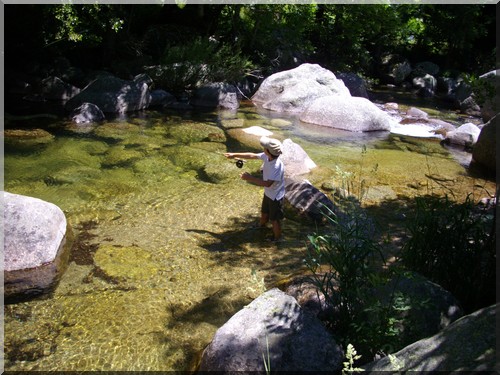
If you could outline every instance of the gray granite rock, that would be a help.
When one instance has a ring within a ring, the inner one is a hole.
[[[67,232],[68,225],[64,214],[60,208],[51,203],[35,198],[3,192],[4,222],[4,291],[6,299],[43,293],[50,290],[57,282],[65,268],[68,253]]]

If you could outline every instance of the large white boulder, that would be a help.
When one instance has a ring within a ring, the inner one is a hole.
[[[69,246],[66,246],[67,221],[63,211],[54,204],[35,198],[3,192],[4,222],[4,292],[6,298],[35,295],[49,291],[57,282],[60,276],[65,269]]]
[[[311,104],[300,116],[300,120],[304,122],[346,130],[354,132],[381,131],[389,131],[395,122],[391,117],[366,98],[358,97],[334,96],[333,95],[316,99]]]
[[[281,112],[301,113],[314,99],[325,96],[337,95],[350,97],[351,95],[348,89],[342,80],[338,79],[332,72],[316,64],[303,64],[298,67],[293,69],[276,73],[266,78],[262,83],[257,91],[252,97],[252,101],[266,109]]]

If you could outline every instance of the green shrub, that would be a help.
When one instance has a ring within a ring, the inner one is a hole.
[[[473,200],[468,196],[464,203],[455,203],[447,197],[436,197],[426,196],[416,198],[413,215],[407,218],[406,227],[409,237],[402,249],[402,262],[409,269],[420,273],[449,291],[460,301],[466,311],[470,312],[495,302],[495,271],[496,263],[494,217],[492,213],[475,209]]]
[[[326,323],[341,344],[347,345],[352,343],[366,359],[371,359],[376,353],[396,347],[399,333],[399,312],[408,306],[396,294],[385,303],[381,303],[373,293],[376,287],[385,284],[391,275],[380,272],[380,266],[374,266],[378,256],[385,263],[378,243],[374,240],[370,222],[361,209],[346,200],[344,210],[349,213],[348,218],[341,220],[332,213],[328,217],[329,224],[325,234],[317,234],[309,235],[308,252],[305,263],[312,273],[311,279],[320,292],[325,296],[326,303],[331,312],[326,318]]]
[[[250,60],[243,56],[239,47],[223,43],[208,39],[198,37],[190,42],[180,45],[175,45],[167,46],[161,60],[161,65],[147,68],[147,71],[159,87],[177,92],[196,88],[205,83],[212,82],[236,82],[241,80],[252,67]]]

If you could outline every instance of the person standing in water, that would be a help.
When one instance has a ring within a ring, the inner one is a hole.
[[[284,165],[282,161],[279,157],[282,152],[282,145],[280,141],[276,139],[265,137],[261,137],[260,143],[264,150],[260,153],[245,152],[237,153],[225,153],[226,158],[259,159],[263,160],[263,165],[262,170],[263,174],[261,178],[253,176],[247,172],[242,173],[240,177],[244,180],[255,185],[264,187],[264,196],[262,201],[260,222],[259,223],[260,227],[265,227],[268,222],[271,221],[273,232],[273,241],[280,241],[282,237],[282,230],[281,221],[284,217],[283,207],[285,194],[284,171]]]

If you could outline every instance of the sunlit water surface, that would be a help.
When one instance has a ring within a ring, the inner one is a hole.
[[[221,154],[227,150],[238,151],[240,146],[228,134],[227,123],[232,121],[239,126],[260,126],[272,131],[278,139],[290,138],[303,147],[318,167],[305,177],[318,187],[325,183],[341,186],[346,175],[366,207],[378,206],[423,194],[451,194],[460,200],[471,192],[478,198],[493,190],[490,182],[470,177],[465,167],[467,154],[458,153],[462,159],[453,156],[435,140],[425,140],[380,133],[355,134],[301,123],[297,120],[244,105],[237,113],[167,113],[151,111],[111,121],[97,127],[78,129],[64,121],[9,122],[6,127],[43,127],[56,137],[50,141],[37,146],[5,148],[5,191],[36,197],[56,204],[65,212],[75,237],[69,264],[56,290],[45,298],[5,306],[5,370],[62,370],[73,371],[96,370],[183,370],[193,368],[199,354],[220,326],[251,300],[283,279],[304,271],[302,261],[305,255],[306,235],[316,230],[313,225],[289,217],[284,220],[285,241],[277,245],[265,241],[270,232],[257,232],[248,227],[258,219],[262,190],[237,178],[242,171]],[[206,173],[218,167],[227,177],[218,184],[206,179]],[[221,131],[197,137],[198,124],[201,134],[206,124]],[[257,171],[260,163],[251,161],[244,165],[245,170]]]

